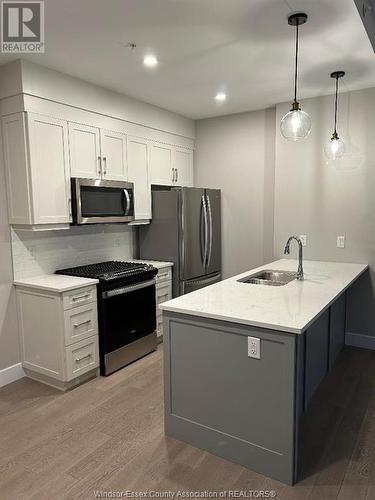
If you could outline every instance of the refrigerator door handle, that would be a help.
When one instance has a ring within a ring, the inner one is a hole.
[[[211,262],[212,253],[213,235],[213,226],[212,213],[210,199],[209,195],[207,193],[207,204],[209,219],[209,242],[208,249],[207,266],[209,266]]]
[[[202,262],[203,260],[203,266],[206,267],[207,263],[208,242],[208,224],[207,207],[205,195],[202,195],[201,200],[203,210],[204,230],[204,250],[203,257]]]

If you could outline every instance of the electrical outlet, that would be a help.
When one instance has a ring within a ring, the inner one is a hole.
[[[304,248],[307,244],[307,235],[300,235],[299,237],[301,241],[303,247],[304,245]]]
[[[260,351],[260,339],[258,338],[252,337],[248,337],[248,356],[252,358],[259,359],[260,359],[261,356]]]
[[[341,235],[343,236],[337,236],[337,248],[343,248],[341,249],[345,248],[345,236]]]
[[[31,258],[34,258],[35,256],[36,251],[36,247],[34,246],[29,246],[28,249],[29,254]]]
[[[121,239],[119,238],[115,238],[114,242],[114,246],[116,247],[120,247],[121,245]]]

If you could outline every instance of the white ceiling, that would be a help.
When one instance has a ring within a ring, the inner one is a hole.
[[[291,100],[293,79],[294,31],[287,23],[287,16],[292,12],[303,10],[309,15],[309,22],[301,28],[300,97],[308,97],[332,93],[334,82],[328,77],[331,71],[341,69],[348,71],[343,83],[343,91],[375,86],[375,56],[360,19],[353,0],[45,0],[46,16],[46,54],[23,56],[32,61],[86,80],[195,119],[263,108],[282,102]],[[151,70],[142,66],[143,55],[150,52],[155,53],[160,61],[159,67]],[[215,103],[214,96],[220,90],[227,92],[227,101],[222,104]],[[0,64],[16,58],[0,54]],[[126,46],[128,42],[135,42],[138,46],[133,52]]]

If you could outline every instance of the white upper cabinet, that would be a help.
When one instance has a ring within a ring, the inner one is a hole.
[[[2,129],[2,142],[5,165],[10,224],[24,226],[29,229],[57,229],[68,228],[71,221],[71,193],[70,178],[102,179],[116,181],[129,181],[134,183],[135,213],[135,223],[145,223],[151,219],[151,185],[180,186],[193,186],[193,150],[182,139],[180,144],[168,144],[167,140],[174,140],[167,135],[153,138],[152,131],[144,127],[132,133],[134,124],[112,122],[115,131],[111,130],[112,123],[109,118],[103,119],[101,115],[83,117],[90,123],[89,117],[95,126],[79,123],[79,119],[74,110],[67,107],[62,115],[65,119],[56,118],[40,113],[24,111],[6,115],[1,119]]]
[[[147,220],[151,219],[151,186],[149,170],[149,145],[148,141],[138,138],[128,137],[127,146],[128,169],[129,181],[134,183],[135,211],[135,220]]]
[[[100,134],[100,130],[97,128],[81,124],[69,122],[69,144],[70,162],[71,176],[73,177],[92,178],[90,179],[100,178],[101,172]]]
[[[181,148],[164,144],[152,143],[151,147],[150,156],[151,184],[171,186],[193,186],[193,151],[189,149]]]
[[[122,181],[128,180],[126,144],[126,135],[121,133],[105,130],[101,130],[101,145],[102,167],[102,178],[107,180]]]
[[[87,125],[69,122],[69,139],[70,161],[71,177],[77,177],[95,179],[102,179],[118,181],[127,181],[127,171],[126,144],[126,135],[121,133],[97,128]]]
[[[161,144],[156,143],[152,143],[150,151],[150,160],[151,180],[151,184],[160,185],[172,185],[174,181],[174,171],[172,168],[172,160],[173,150],[172,146]]]
[[[2,119],[5,166],[8,192],[9,220],[10,224],[33,225],[51,225],[66,224],[71,221],[70,208],[69,164],[68,147],[68,126],[66,121],[53,118],[33,113],[17,113]]]
[[[175,148],[174,155],[175,180],[175,184],[179,186],[186,186],[190,187],[193,186],[193,151],[184,149]]]

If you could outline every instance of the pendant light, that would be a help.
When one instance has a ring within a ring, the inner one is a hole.
[[[304,13],[297,13],[288,17],[288,24],[291,26],[296,27],[296,41],[295,64],[294,87],[294,99],[291,110],[282,118],[280,127],[283,137],[288,140],[297,141],[307,137],[311,130],[311,119],[309,115],[301,109],[297,97],[298,64],[299,38],[299,26],[305,24],[307,21],[307,15]]]
[[[338,100],[339,78],[341,78],[345,75],[345,71],[334,71],[330,76],[336,80],[335,98],[334,115],[334,131],[330,140],[326,143],[324,147],[324,151],[326,156],[329,160],[335,160],[338,158],[342,157],[345,152],[345,143],[339,137],[337,131],[337,124],[338,104]]]

